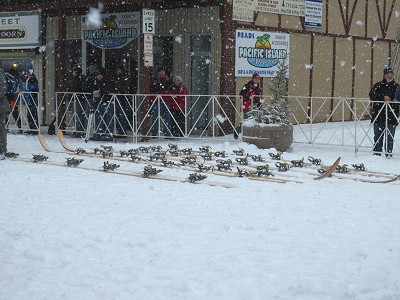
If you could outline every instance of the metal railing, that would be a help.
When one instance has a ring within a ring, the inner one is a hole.
[[[94,110],[96,115],[94,129],[96,134],[102,126],[103,133],[117,137],[124,137],[134,140],[152,138],[197,138],[222,136],[231,134],[234,127],[235,114],[239,121],[242,113],[236,106],[239,100],[239,96],[213,95],[191,95],[127,94],[110,94],[106,102],[94,103],[89,94],[83,93],[57,93],[56,100],[56,108],[57,124],[67,132],[85,133],[90,110]],[[185,107],[180,109],[178,102],[179,97],[184,97]],[[171,124],[176,124],[174,133],[171,129]],[[78,127],[85,123],[83,129]],[[175,105],[175,111],[170,107]],[[181,115],[182,122],[178,116]]]
[[[21,92],[17,96],[13,104],[12,105],[10,114],[8,115],[7,122],[6,126],[8,130],[16,130],[20,132],[30,133],[37,134],[40,129],[40,121],[41,109],[42,105],[39,96],[38,92]]]
[[[398,113],[400,102],[395,101],[391,102],[383,103],[381,108],[373,118],[371,108],[374,103],[379,103],[366,98],[318,97],[311,98],[307,97],[289,97],[292,109],[292,123],[294,126],[294,142],[303,143],[325,145],[350,146],[354,147],[355,152],[362,151],[372,151],[377,142],[374,138],[374,124],[377,124],[380,115],[383,115],[384,122],[381,124],[383,128],[381,135],[386,143],[390,135],[394,140],[393,153],[400,154],[400,146],[399,138],[389,132],[388,127],[388,119],[385,117],[390,113],[394,113],[398,122],[400,121]]]
[[[83,136],[86,132],[88,119],[91,109],[95,111],[94,133],[98,133],[103,128],[102,133],[110,135],[117,138],[121,137],[134,142],[151,138],[195,139],[208,137],[213,138],[232,135],[242,120],[243,113],[240,96],[216,95],[185,95],[111,94],[104,104],[93,103],[91,95],[86,93],[56,93],[56,123],[67,133],[77,133]],[[346,146],[354,147],[355,152],[362,151],[371,151],[376,143],[374,139],[373,125],[377,122],[377,118],[372,119],[371,110],[372,101],[366,98],[318,97],[299,97],[289,96],[289,101],[291,109],[291,122],[294,127],[294,142],[299,143]],[[28,116],[32,117],[31,106],[26,105],[26,99],[36,95],[23,93],[19,95],[16,102],[23,125],[23,129],[28,129]],[[387,127],[387,119],[382,132],[385,142],[389,136],[394,138],[393,153],[400,154],[399,138],[391,134]],[[378,115],[393,112],[397,114],[399,102],[383,103]],[[186,105],[183,109],[172,110],[171,105],[178,107],[179,97],[184,97]],[[16,121],[12,122],[11,112],[8,125],[9,129],[16,129]],[[34,107],[39,111],[41,106],[40,102]],[[40,130],[40,125],[36,124],[38,128],[33,130]],[[175,131],[170,125],[175,124]]]

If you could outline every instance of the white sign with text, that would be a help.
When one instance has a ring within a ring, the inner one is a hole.
[[[152,67],[153,65],[153,35],[151,34],[144,34],[144,66],[148,67]]]
[[[116,48],[121,48],[138,37],[140,33],[140,12],[126,12],[122,13],[102,14],[100,26],[89,22],[88,20],[88,16],[82,16],[82,40],[101,48],[107,49]]]
[[[289,66],[290,34],[272,32],[256,31],[236,30],[235,69],[235,77],[251,77],[253,73],[257,72],[263,77],[276,77],[278,69],[278,65],[281,60],[285,60],[287,66]]]
[[[147,9],[143,9],[142,14],[142,18],[143,22],[142,32],[145,34],[155,34],[155,10]]]
[[[37,11],[19,11],[21,12],[4,13],[6,12],[0,13],[0,48],[5,49],[14,49],[33,48],[41,46],[41,12]]]

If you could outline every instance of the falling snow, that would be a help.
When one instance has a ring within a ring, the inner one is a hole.
[[[216,120],[220,123],[221,123],[221,124],[225,122],[226,118],[220,114],[219,114],[215,116]]]
[[[38,48],[39,53],[44,53],[46,51],[46,47],[48,46],[45,45],[43,45]]]
[[[100,27],[101,25],[101,13],[103,9],[103,4],[99,3],[98,8],[90,7],[87,16],[87,24],[90,26],[96,27]]]

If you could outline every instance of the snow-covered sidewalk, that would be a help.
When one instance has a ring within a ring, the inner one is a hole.
[[[0,163],[1,198],[0,207],[0,299],[251,299],[357,300],[400,299],[400,234],[398,230],[400,203],[398,197],[400,181],[387,184],[373,184],[332,178],[316,181],[306,173],[301,179],[304,183],[275,183],[228,177],[218,180],[237,186],[230,189],[199,184],[159,181],[43,164],[27,163],[8,159]],[[383,171],[395,174],[399,173],[399,158],[395,156],[392,160],[360,152],[357,157],[351,148],[294,144],[284,158],[288,160],[311,156],[318,157],[328,164],[341,155],[343,163],[364,163],[368,170]],[[53,162],[65,162],[67,155],[62,153],[45,153],[35,136],[9,135],[9,151],[18,152],[21,157],[31,158],[33,154],[45,154]],[[219,142],[211,140],[176,142],[181,148],[190,147],[197,149],[205,144],[212,146],[212,151],[225,151],[229,153],[241,147],[247,152],[268,157],[269,150],[261,150],[237,141],[226,139]],[[71,147],[93,148],[100,145],[93,142],[84,145],[83,140],[66,138]],[[58,151],[63,151],[55,136],[46,136],[49,146]],[[136,144],[113,144],[117,151],[140,146]],[[185,170],[168,170],[169,174],[180,176]],[[167,148],[168,141],[157,141],[163,148]],[[97,161],[88,159],[84,163],[96,165]]]

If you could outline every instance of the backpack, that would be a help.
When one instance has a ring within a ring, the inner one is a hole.
[[[17,78],[9,73],[1,69],[0,70],[3,74],[4,74],[6,78],[7,90],[7,94],[17,94],[19,91],[19,83]]]

